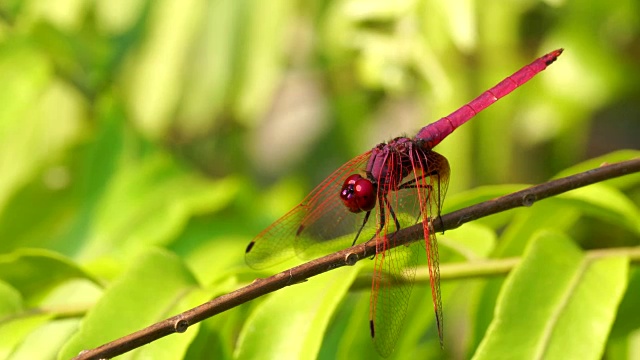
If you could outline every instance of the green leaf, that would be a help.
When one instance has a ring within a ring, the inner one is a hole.
[[[553,232],[541,232],[530,244],[521,263],[509,276],[499,296],[494,318],[474,357],[480,359],[516,358],[521,359],[568,359],[599,359],[602,355],[608,334],[615,318],[615,312],[627,285],[628,257],[593,259],[586,256],[564,235]]]
[[[640,151],[636,150],[620,150],[595,158],[589,159],[583,162],[568,168],[557,174],[554,178],[559,178],[575,174],[592,169],[598,168],[604,164],[609,164],[629,160],[640,157]],[[640,173],[636,173],[604,181],[603,184],[616,188],[623,189],[627,189],[640,184]]]
[[[618,316],[614,325],[611,336],[613,338],[624,338],[628,336],[632,336],[640,327],[640,319],[637,315],[638,304],[640,304],[640,269],[634,267],[631,271],[629,278],[628,288],[618,310]]]
[[[514,192],[519,191],[529,186],[524,184],[504,184],[506,185],[483,186],[449,196],[445,200],[443,209],[443,213],[449,213],[457,210],[502,196]],[[514,215],[513,210],[492,215],[488,217],[480,219],[476,221],[494,228],[504,226]]]
[[[61,347],[77,329],[80,320],[75,318],[69,318],[71,319],[51,320],[33,329],[21,342],[15,349],[10,358],[11,360],[50,359],[55,359]]]
[[[5,316],[9,316],[18,312],[22,307],[22,298],[20,292],[12,286],[4,281],[0,281],[0,319],[4,318]]]
[[[342,268],[312,279],[306,282],[283,289],[274,294],[254,309],[252,314],[245,324],[240,335],[236,350],[235,357],[241,359],[263,359],[267,358],[290,359],[316,359],[329,321],[351,285],[357,274],[356,268]]]
[[[16,350],[28,335],[52,318],[52,315],[37,312],[25,313],[21,312],[24,306],[19,291],[6,282],[0,281],[0,358],[5,359]]]
[[[82,256],[90,259],[114,253],[128,255],[136,254],[150,245],[162,245],[170,243],[183,229],[191,216],[217,210],[226,205],[233,199],[241,184],[237,179],[227,178],[213,182],[191,173],[180,167],[166,154],[161,152],[136,162],[122,169],[113,180],[110,188],[101,201],[100,208],[95,215],[92,237],[86,241]]]
[[[34,303],[56,286],[68,280],[78,278],[83,278],[98,283],[98,281],[78,266],[66,258],[54,252],[40,249],[21,249],[9,254],[0,255],[0,279],[10,284],[20,292],[27,303]]]
[[[80,329],[65,345],[59,354],[60,359],[71,358],[83,350],[93,348],[131,333],[185,310],[206,299],[206,295],[197,290],[197,283],[182,262],[175,256],[162,250],[153,249],[140,256],[126,272],[108,288],[104,295],[87,314],[83,320]],[[130,356],[140,353],[153,354],[153,358],[182,358],[188,345],[197,332],[198,325],[194,325],[184,334],[169,336],[128,354]]]
[[[15,315],[16,318],[26,318],[35,316],[40,314],[47,315],[47,322],[33,329],[22,338],[12,355],[11,360],[42,358],[55,359],[62,347],[77,330],[82,317],[90,306],[96,303],[103,293],[103,289],[94,283],[84,279],[75,279],[64,282],[48,293],[46,297],[33,306],[25,309]]]
[[[580,216],[580,210],[587,208],[593,208],[588,212],[592,214],[602,213],[607,214],[609,219],[618,224],[622,223],[626,226],[634,226],[633,222],[628,220],[631,216],[621,216],[608,209],[629,208],[628,201],[623,197],[624,201],[620,204],[609,204],[606,197],[602,199],[596,199],[596,203],[603,203],[602,207],[586,203],[585,201],[569,200],[560,197],[550,199],[537,203],[533,207],[519,210],[513,221],[505,231],[495,255],[500,257],[519,256],[534,234],[543,229],[554,229],[558,230],[569,229]],[[483,335],[492,318],[497,296],[502,286],[503,279],[490,279],[485,285],[477,309],[475,327],[475,342],[480,342]],[[612,218],[619,215],[619,219]]]
[[[49,321],[52,317],[52,315],[46,314],[33,314],[33,315],[0,320],[0,358],[4,359],[8,357],[21,342],[31,333],[36,329]]]
[[[618,190],[603,184],[594,184],[587,187],[576,189],[558,196],[556,200],[563,200],[566,204],[580,209],[585,213],[607,221],[618,226],[623,227],[640,236],[640,212],[638,208],[631,200]]]
[[[250,6],[242,8],[243,29],[239,39],[243,44],[241,52],[242,56],[235,60],[239,74],[237,96],[236,101],[233,105],[233,111],[241,121],[252,122],[258,119],[257,115],[263,112],[267,108],[272,92],[276,88],[278,79],[283,71],[281,56],[284,44],[278,41],[286,32],[285,24],[290,21],[295,9],[295,2],[290,0],[277,1],[268,3],[254,0],[249,2]],[[267,12],[273,15],[266,17],[262,15]]]
[[[170,125],[182,95],[185,65],[190,54],[189,46],[201,23],[204,12],[204,3],[193,0],[186,1],[158,1],[150,9],[148,20],[145,25],[146,33],[145,41],[139,46],[126,72],[127,84],[127,100],[133,118],[139,127],[152,137],[158,138],[166,132]],[[171,18],[172,27],[167,27],[166,18]]]
[[[171,360],[184,358],[192,342],[195,338],[200,330],[201,324],[190,326],[187,332],[183,334],[173,334],[159,340],[155,341],[150,344],[138,349],[131,353],[131,357],[145,359]],[[197,289],[190,289],[190,292],[186,293],[183,298],[180,298],[166,310],[166,317],[174,315],[197,306],[211,299],[210,293]]]
[[[198,56],[189,56],[185,58],[186,65],[181,72],[181,79],[184,83],[184,88],[180,103],[178,116],[181,120],[175,123],[188,136],[193,136],[208,130],[223,118],[212,118],[208,115],[222,112],[227,100],[228,93],[233,90],[234,78],[240,74],[236,69],[240,65],[238,61],[238,51],[241,45],[237,40],[239,33],[236,26],[240,26],[242,21],[238,16],[245,8],[246,4],[231,0],[220,0],[213,2],[209,2],[203,10],[203,18],[202,27],[191,45],[193,51],[197,52]],[[158,27],[170,33],[172,29],[165,29],[164,19],[159,19]],[[158,54],[152,54],[153,60]],[[210,61],[201,61],[204,57]]]
[[[48,127],[53,125],[36,116],[39,99],[51,80],[51,69],[45,58],[24,39],[18,37],[1,42],[0,47],[0,102],[2,110],[0,112],[0,175],[0,215],[4,211],[5,203],[12,195],[13,191],[23,183],[29,179],[33,171],[54,148],[52,147],[42,148],[42,139],[52,140],[50,136],[46,131]]]
[[[576,222],[580,215],[579,211],[569,206],[562,206],[554,199],[549,199],[535,204],[531,207],[518,209],[516,215],[505,230],[500,238],[498,246],[494,255],[500,257],[520,256],[534,235],[543,229],[552,229],[561,231],[569,228]]]
[[[443,235],[439,233],[438,238],[441,254],[444,247],[451,249],[461,255],[466,259],[471,260],[484,259],[488,257],[495,248],[497,240],[496,233],[488,227],[477,223],[467,223],[457,228],[447,232]]]

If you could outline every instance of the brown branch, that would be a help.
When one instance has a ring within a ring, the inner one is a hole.
[[[139,331],[90,350],[81,352],[75,359],[95,359],[110,358],[127,352],[170,334],[184,332],[190,326],[239,305],[279,289],[305,281],[309,278],[345,265],[351,266],[361,259],[367,258],[375,254],[375,239],[311,261],[264,279],[258,279],[249,285],[228,294],[223,295],[199,306],[157,323]],[[531,206],[537,201],[594,183],[640,171],[640,158],[603,166],[582,173],[551,181],[520,191],[462,209],[443,216],[432,224],[435,231],[439,232],[456,228],[467,222],[521,206]],[[399,231],[395,235],[395,247],[423,238],[422,223]]]

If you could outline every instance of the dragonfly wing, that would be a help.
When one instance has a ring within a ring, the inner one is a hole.
[[[272,224],[255,238],[249,244],[246,250],[245,259],[246,263],[252,268],[257,269],[262,269],[279,264],[289,259],[295,255],[293,248],[293,244],[295,237],[295,232],[296,226],[300,223],[307,213],[307,208],[304,204],[300,204],[285,215]]]
[[[430,283],[435,316],[440,345],[443,348],[443,313],[441,296],[440,285],[439,259],[437,239],[435,233],[429,230],[428,224],[423,224],[426,239],[425,243],[428,262],[428,268],[430,276]]]
[[[350,234],[355,234],[359,215],[350,213],[341,201],[339,196],[344,181],[351,173],[364,173],[364,168],[370,156],[370,151],[351,160],[335,171],[312,191],[300,204],[275,222],[253,239],[246,249],[245,259],[248,265],[255,269],[262,269],[279,264],[297,255],[301,257],[305,257],[340,246],[344,248],[352,243],[347,240]]]
[[[418,259],[421,246],[415,242],[407,246],[400,246],[377,254],[375,260],[375,267],[370,300],[370,329],[374,344],[378,352],[384,357],[388,357],[393,351],[398,340],[404,323],[413,286]]]
[[[420,251],[422,247],[417,243],[395,247],[393,233],[401,228],[405,228],[413,225],[422,220],[420,197],[417,192],[425,192],[416,181],[413,171],[402,181],[412,183],[406,187],[394,185],[393,178],[398,175],[389,171],[384,179],[378,179],[378,183],[387,185],[386,189],[378,189],[385,200],[379,201],[377,219],[382,225],[379,235],[376,239],[377,245],[370,303],[370,329],[376,349],[381,355],[386,357],[392,353],[398,340],[406,316]],[[398,167],[393,165],[399,163],[398,154],[390,152],[386,159],[388,168],[398,172]]]
[[[440,344],[443,348],[443,314],[440,285],[439,258],[437,238],[435,232],[430,229],[429,225],[429,221],[438,221],[434,218],[440,216],[444,198],[448,187],[450,168],[448,162],[445,157],[433,151],[430,151],[424,155],[426,160],[425,172],[431,174],[424,184],[430,190],[426,192],[427,199],[423,213],[423,229],[425,241],[424,244],[426,250],[433,304]]]
[[[439,214],[448,182],[449,168],[445,158],[434,152],[416,149],[411,158],[412,170],[397,189],[386,189],[388,201],[386,208],[380,210],[385,212],[386,218],[382,235],[396,230],[390,215],[392,208],[401,229],[422,222],[424,231],[424,241],[393,248],[393,236],[381,236],[376,259],[370,306],[371,332],[377,350],[384,356],[389,355],[395,347],[405,318],[415,275],[420,250],[426,247],[434,307],[439,334],[442,342],[442,311],[439,281],[439,264],[436,234],[429,231],[429,216]]]

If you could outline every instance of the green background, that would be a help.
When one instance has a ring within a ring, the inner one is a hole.
[[[421,127],[449,113],[537,57],[562,46],[566,51],[551,67],[459,129],[435,149],[449,159],[452,173],[445,212],[550,179],[640,155],[640,7],[638,0],[602,1],[343,0],[339,1],[249,0],[36,0],[0,0],[0,358],[66,358],[139,329],[285,268],[256,272],[244,265],[244,249],[255,235],[302,200],[310,190],[344,162],[397,135],[413,135]],[[592,257],[593,249],[637,246],[640,239],[640,176],[634,174],[469,224],[439,237],[444,278],[447,262],[477,262],[488,258],[523,257],[511,275],[464,280],[452,276],[442,282],[446,348],[440,349],[431,311],[429,281],[420,275],[413,292],[404,331],[393,356],[399,358],[588,358],[637,359],[640,346],[640,285],[633,250],[605,257]],[[364,261],[355,268],[340,269],[234,309],[124,356],[159,358],[369,358],[376,355],[369,337],[367,287],[350,286],[358,274],[366,278],[372,262]]]

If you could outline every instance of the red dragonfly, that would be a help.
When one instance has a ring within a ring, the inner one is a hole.
[[[253,268],[260,269],[277,264],[295,255],[306,259],[314,254],[331,252],[367,240],[375,239],[377,243],[370,303],[370,332],[377,350],[385,357],[392,353],[405,318],[418,260],[419,251],[423,246],[426,251],[437,328],[441,346],[443,342],[443,317],[440,288],[439,260],[436,236],[429,226],[430,218],[439,216],[448,184],[450,170],[447,159],[431,149],[458,127],[492,104],[532,78],[556,60],[564,49],[558,49],[543,56],[522,68],[453,113],[421,129],[414,138],[398,137],[386,143],[379,144],[371,150],[344,164],[319,185],[297,206],[258,235],[246,248],[246,263]],[[394,247],[393,232],[420,222],[424,225],[424,241],[407,246]]]

